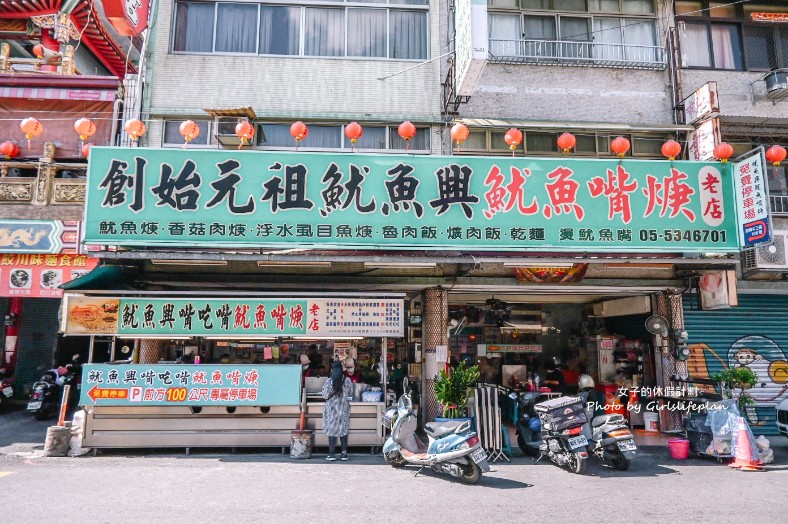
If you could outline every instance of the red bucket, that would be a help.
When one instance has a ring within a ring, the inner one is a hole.
[[[682,460],[687,459],[689,455],[689,441],[685,439],[671,439],[668,441],[670,453],[672,458]]]

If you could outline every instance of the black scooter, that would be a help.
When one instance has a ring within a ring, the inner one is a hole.
[[[27,405],[27,411],[33,414],[36,420],[45,420],[53,416],[58,410],[60,405],[62,388],[57,384],[57,370],[49,370],[38,381],[34,383],[30,399]]]
[[[516,428],[517,443],[522,452],[527,455],[538,455],[540,446],[542,441],[541,432],[541,423],[534,409],[535,404],[539,394],[538,392],[523,392],[519,393],[513,392],[508,397],[517,403],[518,409]]]
[[[0,368],[0,411],[9,407],[10,407],[14,392],[12,386],[13,380],[6,368]]]

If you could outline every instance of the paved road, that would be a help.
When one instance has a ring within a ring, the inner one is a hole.
[[[788,446],[783,438],[777,442],[777,462],[764,473],[742,473],[710,461],[694,459],[679,462],[670,458],[666,448],[659,446],[644,447],[629,472],[618,472],[592,462],[587,476],[574,475],[544,461],[537,464],[518,454],[511,463],[497,463],[476,486],[468,486],[441,475],[427,473],[414,477],[415,469],[397,470],[383,464],[382,458],[358,450],[347,463],[325,463],[322,453],[307,461],[294,461],[277,453],[244,452],[235,454],[203,451],[187,455],[176,452],[113,451],[77,458],[44,458],[35,448],[44,441],[10,444],[9,429],[28,425],[14,413],[0,418],[0,504],[4,522],[25,522],[56,517],[59,522],[319,522],[323,523],[457,521],[480,522],[737,522],[758,523],[785,522],[785,507],[788,491]],[[22,440],[30,440],[23,431],[14,431]]]

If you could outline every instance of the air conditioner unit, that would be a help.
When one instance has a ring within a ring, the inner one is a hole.
[[[784,70],[778,70],[769,73],[764,78],[766,86],[766,96],[770,99],[781,99],[788,96],[788,73]]]
[[[788,272],[788,257],[786,254],[786,246],[788,243],[788,230],[775,230],[773,233],[773,242],[771,245],[749,250],[744,252],[742,260],[745,272],[765,271],[774,272]]]

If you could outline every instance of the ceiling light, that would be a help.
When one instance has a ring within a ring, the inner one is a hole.
[[[374,269],[398,268],[402,269],[435,268],[438,264],[434,262],[364,262],[365,268]]]
[[[329,267],[333,264],[329,261],[257,261],[258,267]]]
[[[151,259],[152,264],[157,265],[193,266],[227,266],[227,260],[202,260],[180,259]]]

